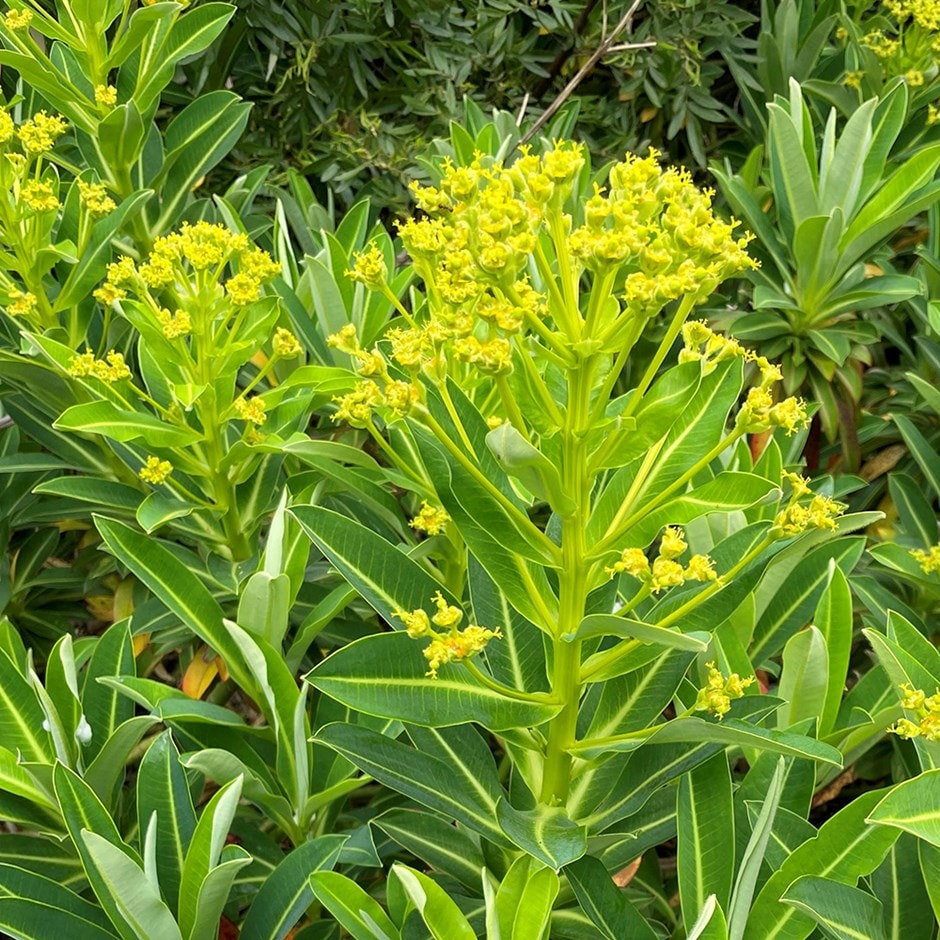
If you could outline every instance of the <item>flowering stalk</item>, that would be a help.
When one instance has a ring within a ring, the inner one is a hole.
[[[510,167],[478,158],[469,166],[443,165],[439,188],[412,187],[426,217],[401,224],[400,237],[427,289],[427,305],[392,323],[377,347],[364,349],[352,324],[330,338],[328,343],[348,356],[361,377],[352,392],[336,397],[335,419],[375,434],[402,423],[416,444],[417,474],[450,514],[453,526],[496,584],[507,570],[513,574],[505,598],[545,633],[550,649],[549,695],[509,687],[486,669],[486,649],[501,642],[506,623],[457,628],[462,612],[437,596],[434,616],[423,609],[397,612],[411,637],[429,640],[424,650],[432,680],[444,669],[465,668],[480,685],[514,702],[554,702],[558,710],[545,726],[539,769],[528,782],[545,805],[566,805],[575,768],[578,721],[585,684],[636,646],[637,640],[623,639],[586,658],[579,632],[607,578],[623,574],[638,580],[621,611],[626,614],[687,582],[702,581],[705,587],[655,626],[668,628],[714,595],[773,542],[820,520],[830,521],[836,504],[802,507],[803,483],[766,538],[723,573],[701,552],[681,561],[688,548],[682,529],[668,525],[660,535],[658,554],[651,562],[645,545],[621,546],[651,513],[669,505],[736,440],[755,429],[783,428],[789,433],[807,422],[801,401],[776,397],[780,369],[688,317],[724,278],[754,264],[745,253],[746,240],[712,213],[709,194],[696,189],[685,172],[660,169],[654,153],[644,160],[629,156],[610,171],[609,192],[597,186],[587,199],[581,191],[585,160],[581,147],[560,141],[541,157],[526,152]],[[644,492],[645,480],[671,456],[662,436],[637,457],[632,485],[603,525],[595,519],[605,511],[601,497],[619,448],[626,446],[680,333],[684,342],[679,362],[698,364],[699,382],[734,359],[751,364],[759,377],[730,429],[716,434],[655,492]],[[609,400],[641,335],[660,311],[668,317],[667,329],[637,385],[612,414]],[[374,290],[388,291],[384,255],[375,244],[359,254],[349,275]],[[519,494],[547,503],[555,523],[544,532],[521,506]],[[470,494],[421,464],[440,465],[441,455],[479,491]],[[511,525],[515,532],[499,533],[499,556],[474,534],[477,529]],[[480,421],[492,428],[481,453]],[[433,453],[420,444],[429,434],[440,448]],[[475,516],[477,499],[485,500],[485,516]],[[711,697],[731,695],[724,681]],[[494,458],[505,476],[494,477]]]

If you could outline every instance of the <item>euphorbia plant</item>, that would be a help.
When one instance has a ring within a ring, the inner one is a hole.
[[[466,555],[466,581],[418,553],[415,561],[360,523],[318,505],[293,510],[316,544],[381,615],[390,631],[360,639],[327,658],[308,678],[318,689],[363,712],[410,723],[413,747],[369,729],[328,724],[317,736],[372,775],[471,829],[500,849],[521,849],[555,869],[592,851],[612,866],[639,853],[634,833],[620,826],[662,785],[732,743],[839,762],[838,752],[800,735],[763,729],[758,722],[779,702],[758,695],[745,649],[754,623],[722,630],[777,549],[811,529],[807,545],[837,531],[838,504],[782,470],[776,444],[752,467],[747,448],[734,446],[749,432],[800,428],[806,419],[801,401],[775,397],[779,369],[688,317],[725,278],[753,265],[733,224],[721,220],[687,174],[632,155],[593,182],[581,147],[561,141],[541,157],[527,152],[509,167],[479,156],[469,167],[444,163],[438,188],[414,187],[423,215],[398,230],[426,291],[426,304],[405,308],[375,348],[362,349],[351,327],[331,338],[362,375],[353,392],[337,398],[336,419],[366,430],[421,494],[431,489],[444,512],[433,520]],[[635,388],[613,398],[619,379],[645,329],[662,314],[669,326]],[[350,274],[375,289],[389,294],[383,253],[366,250]],[[471,722],[495,733],[513,771],[503,783]],[[747,371],[755,381],[733,419]],[[657,745],[648,758],[631,757],[647,741]],[[680,362],[663,369],[681,336]],[[698,651],[699,672],[685,678]],[[661,721],[671,702],[678,718]]]

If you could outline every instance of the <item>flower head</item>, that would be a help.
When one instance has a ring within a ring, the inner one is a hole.
[[[59,116],[50,116],[42,109],[30,119],[21,124],[17,131],[18,136],[23,147],[28,153],[37,155],[45,153],[52,149],[58,137],[65,133],[68,124]]]
[[[410,521],[409,525],[416,530],[423,531],[433,536],[442,533],[450,519],[448,513],[441,508],[433,507],[426,500],[422,502],[421,508],[417,515]]]
[[[742,679],[738,673],[732,673],[726,679],[713,663],[707,664],[708,672],[706,683],[700,690],[694,706],[695,711],[706,711],[717,716],[719,720],[730,710],[730,704],[732,700],[742,697],[749,686],[755,681],[754,676]]]
[[[169,461],[163,460],[155,456],[149,456],[138,474],[139,478],[145,482],[157,485],[163,484],[173,470],[173,466]]]

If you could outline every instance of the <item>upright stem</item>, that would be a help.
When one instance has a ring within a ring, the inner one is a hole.
[[[563,636],[574,632],[584,617],[587,593],[587,564],[584,534],[590,510],[590,485],[584,436],[587,427],[592,359],[587,359],[569,373],[569,404],[562,439],[562,478],[565,491],[573,497],[576,508],[562,519],[561,551],[562,561],[559,573],[559,616],[553,644],[554,658],[552,685],[553,697],[564,704],[558,715],[550,722],[540,798],[543,803],[550,805],[564,805],[570,788],[572,759],[568,749],[575,743],[581,691],[580,675],[581,643],[564,641]]]

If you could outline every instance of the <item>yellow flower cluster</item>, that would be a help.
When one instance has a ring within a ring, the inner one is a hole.
[[[352,268],[344,272],[346,276],[355,281],[360,282],[373,289],[378,289],[387,282],[388,272],[384,255],[376,243],[372,241],[365,251],[354,252],[354,263]]]
[[[108,194],[104,185],[99,183],[91,183],[81,180],[77,180],[81,203],[92,216],[99,217],[107,215],[116,208],[115,202]]]
[[[909,684],[904,684],[899,687],[902,694],[901,705],[904,710],[915,714],[917,722],[904,717],[897,721],[890,731],[906,739],[921,737],[933,742],[940,741],[940,689],[933,695],[928,697],[922,690],[915,689]]]
[[[69,376],[78,378],[93,377],[107,383],[111,383],[131,377],[131,373],[122,354],[112,350],[108,352],[104,360],[97,359],[89,348],[83,353],[71,357],[66,372]]]
[[[303,354],[303,348],[294,334],[285,328],[278,327],[275,332],[272,342],[273,349],[276,356],[282,359],[293,359]]]
[[[922,28],[932,32],[940,30],[940,2],[936,0],[883,0],[884,5],[893,15],[898,22],[902,24],[905,20],[910,19]]]
[[[114,86],[102,84],[95,87],[94,95],[96,104],[109,108],[114,107],[117,101],[117,90]]]
[[[4,24],[6,28],[12,31],[16,31],[28,28],[33,18],[33,12],[27,9],[18,10],[12,9],[4,16]]]
[[[764,387],[755,387],[750,390],[743,406],[737,416],[737,426],[748,433],[757,433],[776,427],[783,427],[789,436],[798,429],[808,426],[809,420],[804,401],[793,396],[779,402],[775,402],[770,391]]]
[[[9,291],[10,302],[7,307],[8,313],[13,316],[27,316],[36,309],[38,302],[37,296],[30,292],[25,292],[15,288]]]
[[[191,317],[187,311],[182,309],[178,310],[174,313],[163,307],[154,313],[164,336],[170,341],[190,334],[192,329]]]
[[[842,84],[849,88],[858,89],[861,87],[861,82],[865,74],[861,69],[856,71],[847,71],[842,81]]]
[[[250,398],[240,398],[235,400],[234,405],[234,409],[240,419],[250,424],[257,426],[263,425],[267,419],[265,401],[259,397],[255,396]]]
[[[910,551],[910,555],[915,559],[924,574],[928,574],[940,572],[940,544],[931,546],[927,551],[920,549],[915,549]]]
[[[500,630],[492,630],[476,625],[469,625],[461,630],[459,625],[463,618],[463,611],[452,605],[448,605],[439,590],[432,599],[437,611],[431,618],[425,609],[421,608],[409,612],[398,610],[393,615],[404,623],[407,634],[414,639],[430,637],[431,641],[422,652],[428,662],[429,669],[426,675],[436,679],[440,667],[455,660],[464,660],[481,651],[491,639],[503,637]],[[435,630],[435,625],[448,632],[442,633]]]
[[[837,526],[835,521],[845,510],[846,506],[827,496],[815,494],[806,506],[797,502],[798,495],[795,491],[789,505],[776,515],[772,532],[782,539],[801,534],[809,529],[834,530]]]
[[[448,513],[442,508],[433,507],[425,499],[422,503],[419,513],[408,523],[413,529],[426,532],[431,536],[441,534],[445,529],[447,524],[450,520]]]
[[[163,484],[173,470],[173,466],[169,461],[163,460],[155,456],[149,456],[144,465],[140,470],[138,475],[141,480],[156,485]]]
[[[29,209],[35,212],[46,212],[55,210],[60,207],[60,203],[51,185],[40,180],[32,179],[25,184],[20,192],[20,197]]]
[[[695,188],[687,171],[660,168],[655,151],[643,159],[630,155],[610,171],[608,190],[598,187],[583,208],[583,220],[576,224],[563,208],[586,163],[581,145],[559,140],[543,156],[526,151],[509,167],[479,155],[468,167],[444,161],[439,187],[411,186],[423,217],[399,225],[400,238],[428,289],[430,320],[388,333],[394,360],[406,370],[446,368],[448,363],[465,363],[482,374],[503,375],[512,367],[512,338],[528,328],[541,329],[550,308],[549,296],[533,288],[528,272],[537,267],[542,275],[571,281],[584,270],[613,275],[623,291],[614,311],[605,307],[604,317],[656,313],[665,303],[687,294],[702,300],[725,278],[755,264],[744,251],[749,238],[733,235],[737,223],[720,221],[712,212],[711,193]],[[375,243],[357,255],[348,276],[375,289],[386,289],[388,273],[384,254]],[[547,235],[556,243],[557,254],[552,275],[539,240]]]
[[[42,109],[30,119],[21,124],[16,133],[26,153],[37,155],[45,153],[52,149],[56,140],[67,130],[67,123],[59,116],[50,116]]]
[[[716,333],[709,328],[705,321],[693,320],[684,324],[682,330],[684,348],[679,353],[679,362],[701,361],[704,375],[712,372],[719,361],[735,358],[741,358],[745,361],[756,365],[760,375],[760,387],[767,388],[783,379],[782,371],[778,365],[744,347],[735,338]]]
[[[645,583],[654,594],[665,588],[681,585],[688,580],[701,581],[712,581],[717,579],[713,561],[709,556],[698,554],[692,556],[685,567],[676,560],[688,549],[683,531],[677,527],[666,526],[661,537],[658,556],[651,564],[643,550],[638,548],[628,548],[623,550],[619,559],[604,569],[609,574],[626,573]]]
[[[741,698],[748,687],[755,681],[754,676],[743,679],[736,672],[725,678],[712,662],[707,664],[709,671],[705,686],[699,692],[694,707],[695,711],[706,711],[717,716],[719,720],[730,710],[730,700]]]

